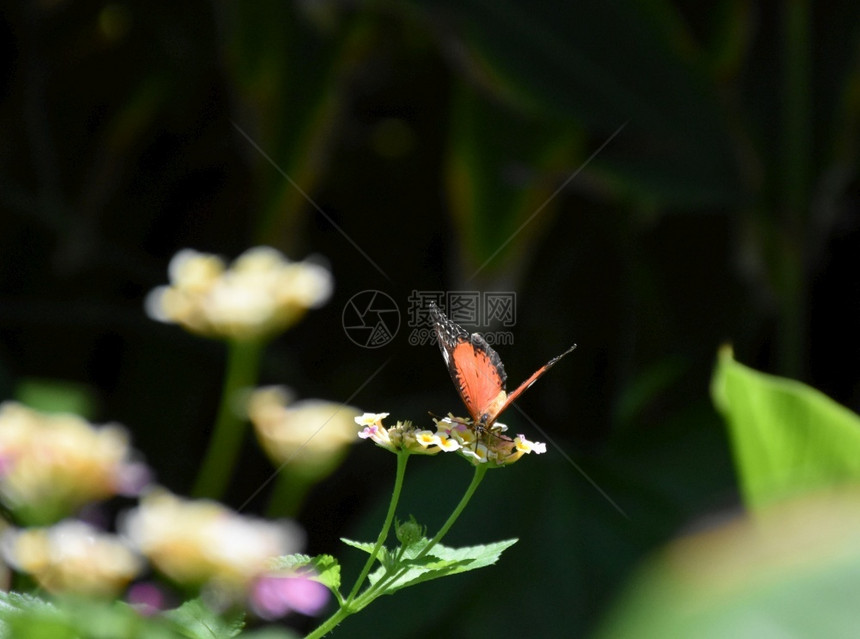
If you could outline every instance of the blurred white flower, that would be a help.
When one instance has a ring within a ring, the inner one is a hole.
[[[271,558],[299,551],[303,541],[303,534],[296,524],[286,521],[273,522],[242,516],[215,501],[182,499],[165,491],[158,490],[144,497],[138,507],[125,513],[120,519],[120,530],[136,549],[145,556],[163,573],[178,583],[188,585],[200,585],[211,583],[229,588],[246,588],[254,578],[265,572]]]
[[[175,255],[169,266],[170,285],[156,288],[146,297],[145,306],[148,316],[160,321],[179,324],[193,332],[211,337],[242,339],[252,339],[269,336],[285,329],[297,322],[308,309],[320,306],[330,297],[333,285],[329,271],[320,265],[309,262],[291,262],[277,250],[269,247],[254,247],[238,257],[229,268],[220,257],[186,248]]]
[[[3,538],[3,553],[6,560],[15,568],[31,575],[45,589],[52,592],[62,592],[98,596],[111,596],[126,586],[142,570],[143,562],[125,543],[116,536],[104,533],[81,521],[67,520],[49,528],[32,528],[18,531],[8,530]]]
[[[312,399],[290,403],[290,394],[284,387],[265,387],[253,391],[249,397],[247,407],[248,414],[262,447],[276,465],[288,462],[292,471],[302,471],[317,478],[327,475],[339,463],[349,446],[354,443],[358,429],[354,420],[361,412],[354,407],[327,401]]]
[[[49,414],[41,413],[14,402],[0,404],[0,498],[19,518],[28,523],[50,523],[70,514],[86,503],[119,494],[137,494],[149,480],[149,472],[145,465],[134,460],[126,430],[115,423],[96,427],[80,417],[68,414]]]

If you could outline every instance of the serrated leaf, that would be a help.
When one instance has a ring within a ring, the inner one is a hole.
[[[47,615],[56,614],[56,608],[50,603],[31,595],[12,592],[0,592],[0,639],[12,639],[15,629],[20,626],[14,622],[16,617],[27,614],[40,615]]]
[[[341,538],[341,542],[370,554],[372,553],[375,546],[373,543],[359,542],[351,540],[345,538]],[[384,566],[389,566],[391,562],[391,554],[385,546],[381,546],[377,554],[376,559]]]
[[[310,579],[321,583],[334,592],[338,592],[341,584],[340,565],[334,557],[326,554],[313,557],[308,555],[300,554],[293,554],[276,558],[273,562],[274,569],[284,569],[296,571]],[[301,569],[310,569],[305,572]]]
[[[244,614],[238,613],[230,618],[225,619],[218,615],[204,604],[200,599],[194,599],[184,603],[178,608],[165,613],[165,617],[169,619],[190,639],[228,639],[238,636],[244,626]]]
[[[360,542],[352,540],[345,538],[339,538],[342,542],[348,545],[363,551],[369,554],[372,553],[374,546],[375,548],[375,543]]]
[[[427,543],[420,543],[410,547],[401,561],[401,565],[406,568],[405,572],[385,587],[381,594],[390,594],[400,589],[433,579],[469,571],[494,564],[504,550],[516,543],[516,538],[488,544],[458,548],[452,548],[439,544],[435,545],[429,554],[416,561],[413,558],[420,554]],[[386,576],[384,569],[380,568],[368,577],[373,585]]]
[[[51,603],[31,596],[14,593],[3,593],[0,597],[0,635],[3,639],[23,637],[30,639],[132,639],[173,639],[203,636],[189,634],[184,628],[172,627],[160,616],[144,617],[136,610],[123,602],[83,599],[76,597],[62,597]]]
[[[13,611],[17,611],[31,609],[54,608],[54,604],[29,594],[14,592],[8,592],[0,591],[0,615]]]
[[[275,569],[292,570],[298,570],[311,564],[315,558],[309,555],[298,553],[294,553],[292,554],[279,556],[272,560],[271,567]]]
[[[811,490],[833,487],[843,483],[860,480],[860,417],[816,390],[799,382],[758,372],[735,361],[729,347],[721,350],[712,385],[713,401],[727,422],[744,499],[749,507],[758,509],[773,501]]]

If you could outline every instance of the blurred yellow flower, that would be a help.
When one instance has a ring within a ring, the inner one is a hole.
[[[0,404],[0,498],[23,522],[40,524],[54,522],[70,514],[86,503],[119,494],[135,494],[148,481],[149,473],[142,463],[134,461],[126,430],[114,424],[95,427],[80,417],[68,414],[44,414],[14,402]]]
[[[113,596],[128,584],[142,570],[143,562],[128,546],[115,536],[101,532],[84,522],[68,520],[49,528],[34,528],[18,531],[8,530],[3,541],[3,554],[10,565],[23,572],[29,573],[45,590],[96,596]]]
[[[120,519],[120,530],[136,549],[145,556],[164,574],[180,584],[199,586],[208,583],[229,588],[246,588],[255,577],[268,570],[271,558],[299,551],[304,535],[297,525],[285,520],[273,522],[242,516],[215,501],[183,499],[159,489],[144,497],[138,507],[125,513]]]
[[[300,471],[318,478],[326,475],[337,466],[349,446],[354,443],[358,429],[354,420],[360,413],[358,409],[346,405],[320,400],[306,400],[290,403],[290,393],[283,387],[264,387],[252,392],[248,400],[247,411],[261,445],[272,461],[277,465],[288,463],[292,472]]]
[[[254,339],[269,336],[287,328],[299,320],[308,309],[320,306],[330,297],[333,284],[329,271],[320,265],[309,262],[291,262],[278,251],[269,247],[255,247],[242,254],[228,267],[220,257],[186,248],[175,255],[169,265],[170,286],[156,287],[146,298],[145,307],[149,316],[160,321],[179,324],[191,331],[205,336],[238,339]]]

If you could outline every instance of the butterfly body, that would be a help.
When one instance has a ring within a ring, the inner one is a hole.
[[[575,345],[540,368],[509,395],[505,389],[507,377],[500,356],[478,332],[470,334],[446,316],[435,304],[431,303],[430,310],[438,343],[452,379],[474,423],[474,428],[479,434],[491,428],[502,412],[551,367],[559,360],[574,349]]]

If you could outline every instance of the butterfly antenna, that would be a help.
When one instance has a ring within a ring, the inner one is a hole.
[[[553,358],[547,363],[547,367],[550,367],[577,348],[578,344],[573,344],[569,349]]]

